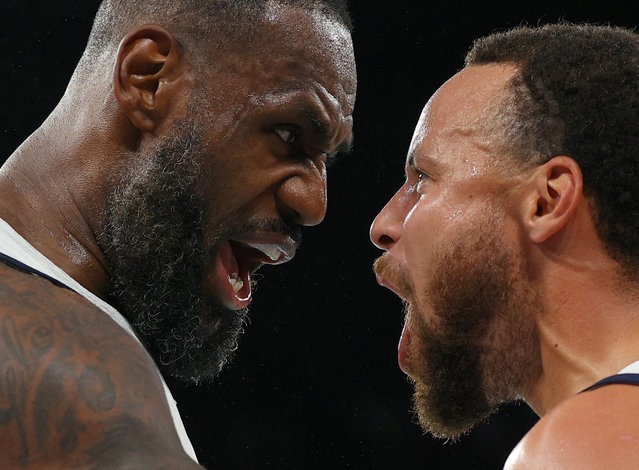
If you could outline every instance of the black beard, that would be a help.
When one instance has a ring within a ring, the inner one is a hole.
[[[199,173],[197,159],[200,143],[197,132],[192,128],[176,132],[176,136],[160,145],[153,154],[141,158],[142,164],[126,175],[111,196],[107,210],[107,224],[105,232],[105,252],[111,271],[112,292],[111,300],[132,325],[163,373],[187,382],[210,381],[216,376],[234,352],[246,318],[247,310],[231,311],[204,297],[202,293],[203,268],[209,260],[210,251],[204,248],[204,205],[196,190]]]
[[[539,303],[524,277],[523,258],[507,250],[497,232],[490,225],[479,234],[467,234],[459,239],[453,248],[441,258],[426,296],[432,300],[434,312],[432,321],[426,322],[418,312],[411,312],[412,330],[420,342],[418,378],[415,382],[415,408],[423,429],[438,437],[455,438],[468,431],[495,411],[501,403],[518,399],[535,369],[538,358],[538,347],[532,313]]]

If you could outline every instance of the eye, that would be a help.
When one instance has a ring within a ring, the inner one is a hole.
[[[426,182],[430,181],[430,179],[429,175],[416,169],[415,168],[415,172],[417,176],[417,181],[415,185],[415,188],[418,193]]]
[[[281,128],[276,128],[274,131],[285,143],[290,144],[295,143],[298,137],[296,133],[289,129]]]

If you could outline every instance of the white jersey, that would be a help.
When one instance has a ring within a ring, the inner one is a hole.
[[[635,374],[639,374],[639,360],[628,365],[621,370],[618,374],[631,374],[629,373]]]
[[[41,253],[13,229],[7,222],[0,218],[0,252],[17,260],[32,268],[37,270],[57,280],[85,298],[106,314],[139,342],[127,320],[114,308],[86,289]],[[166,398],[173,420],[175,428],[186,453],[197,463],[197,459],[193,447],[188,437],[175,402],[169,389],[156,367],[156,371],[162,382]]]

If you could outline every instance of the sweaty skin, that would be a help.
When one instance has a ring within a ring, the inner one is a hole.
[[[371,228],[371,240],[386,253],[375,264],[378,281],[406,301],[406,322],[397,354],[401,369],[415,381],[415,407],[423,427],[434,434],[448,438],[465,432],[504,401],[524,399],[542,418],[510,455],[506,470],[629,469],[639,468],[638,440],[639,386],[611,385],[592,391],[579,393],[599,380],[616,373],[639,358],[639,293],[636,285],[622,275],[619,265],[611,258],[597,232],[590,201],[584,193],[583,176],[575,159],[559,154],[543,162],[522,168],[512,164],[500,130],[512,118],[499,107],[509,81],[518,70],[512,65],[490,64],[466,67],[443,85],[427,104],[417,126],[406,163],[406,181],[377,216]]]

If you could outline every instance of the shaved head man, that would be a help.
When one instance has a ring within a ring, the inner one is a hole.
[[[253,273],[264,264],[280,264],[292,259],[301,240],[300,227],[320,224],[326,212],[326,162],[351,146],[356,81],[349,17],[343,0],[146,1],[106,0],[100,5],[86,49],[60,102],[43,124],[15,151],[0,170],[0,457],[4,468],[200,468],[161,373],[189,382],[210,381],[229,359],[236,346],[252,295]]]
[[[505,402],[524,399],[542,418],[512,453],[505,466],[509,469],[567,469],[638,468],[639,404],[639,158],[639,35],[624,29],[586,25],[557,24],[536,28],[519,28],[478,40],[466,57],[466,65],[429,99],[417,124],[406,161],[406,181],[379,214],[371,227],[371,239],[386,253],[374,263],[378,281],[398,294],[405,302],[406,319],[398,350],[399,365],[415,384],[415,408],[424,429],[438,437],[455,437],[466,432]]]

